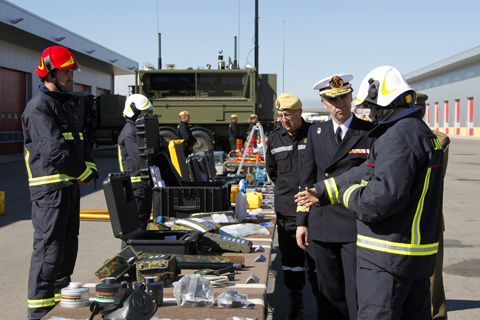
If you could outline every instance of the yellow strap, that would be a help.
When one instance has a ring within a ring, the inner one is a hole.
[[[92,171],[88,165],[86,169],[79,177],[77,177],[78,180],[83,181],[92,173]]]
[[[402,243],[387,241],[365,236],[358,234],[357,237],[357,246],[373,250],[395,254],[403,255],[420,256],[424,256],[429,255],[436,254],[438,250],[438,242],[432,244],[428,244],[418,245]]]
[[[63,174],[58,174],[54,175],[44,176],[41,177],[29,178],[29,186],[36,186],[45,184],[56,183],[71,180],[75,180],[76,178]]]
[[[32,177],[31,171],[29,163],[29,159],[30,155],[29,151],[26,147],[25,149],[26,153],[25,155],[25,159],[27,171],[29,179],[33,178]]]
[[[98,171],[95,163],[89,162],[85,162],[88,167],[90,167],[90,168],[95,170]]]
[[[121,147],[122,146],[118,145],[118,155],[119,163],[120,171],[124,171],[122,161]]]
[[[65,140],[74,140],[74,138],[72,132],[65,132],[61,134],[63,135]]]
[[[326,187],[327,192],[329,196],[332,205],[333,204],[340,203],[338,196],[338,189],[334,178],[332,178],[324,180],[324,183]]]
[[[427,168],[427,173],[425,179],[421,197],[419,200],[413,221],[412,226],[412,236],[411,241],[412,245],[415,244],[419,244],[421,240],[420,226],[421,218],[423,211],[425,197],[428,190],[430,177],[431,175],[431,168]]]
[[[38,308],[54,306],[55,304],[55,298],[53,296],[52,298],[33,300],[28,299],[28,308],[34,308],[34,309]]]
[[[355,185],[350,186],[345,192],[343,196],[343,202],[344,206],[348,209],[349,208],[348,203],[349,205],[349,199],[352,193],[352,192],[361,187],[363,186],[359,184],[355,184]]]

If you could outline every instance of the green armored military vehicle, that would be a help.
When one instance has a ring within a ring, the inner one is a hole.
[[[234,114],[238,115],[238,124],[245,141],[251,114],[257,114],[266,134],[273,129],[275,113],[276,90],[277,74],[260,74],[258,78],[258,88],[256,84],[256,68],[242,69],[189,69],[179,70],[171,69],[137,70],[133,92],[143,94],[153,103],[154,113],[159,115],[160,131],[161,136],[167,141],[178,138],[176,127],[179,122],[179,113],[184,110],[189,111],[191,118],[192,132],[198,142],[194,151],[204,150],[213,143],[216,150],[228,151],[230,148],[228,143],[230,116]]]

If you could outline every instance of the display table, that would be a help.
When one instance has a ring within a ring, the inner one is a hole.
[[[239,293],[248,295],[248,300],[252,303],[252,307],[243,309],[223,308],[219,308],[216,304],[210,308],[186,307],[182,307],[178,306],[173,295],[173,285],[164,288],[164,296],[163,305],[159,307],[154,316],[163,319],[177,319],[181,320],[198,319],[208,319],[225,320],[234,316],[239,317],[265,319],[267,314],[266,301],[266,296],[272,246],[275,227],[268,227],[269,234],[253,235],[245,238],[252,241],[253,245],[252,252],[247,254],[226,252],[222,255],[232,255],[244,257],[246,266],[235,274],[235,280],[230,282],[227,287],[214,288],[214,297],[216,298],[222,293],[229,289],[237,290]],[[91,313],[88,307],[74,308],[67,308],[57,305],[44,319],[49,319],[54,316],[72,319],[88,319]],[[259,214],[259,222],[271,222],[275,224],[275,215],[273,209],[264,209],[262,210],[255,210],[255,214]],[[100,282],[96,278],[91,281],[93,282],[83,285],[90,288],[90,301],[94,300],[95,292],[95,286]],[[259,279],[258,283],[245,283],[252,273]],[[196,270],[185,269],[179,277],[195,272]],[[263,262],[254,260],[261,254],[267,259]],[[253,251],[260,246],[264,247],[265,252],[255,252]],[[102,318],[101,315],[96,315],[93,319],[98,320]],[[91,270],[93,275],[95,270]]]
[[[257,167],[261,168],[265,167],[265,161],[245,161],[242,165],[242,169],[245,169],[244,172],[245,173],[251,174]],[[235,172],[236,170],[237,172],[239,165],[240,167],[240,162],[237,162],[233,160],[228,160],[224,162],[224,166],[227,171],[232,171],[233,168]]]

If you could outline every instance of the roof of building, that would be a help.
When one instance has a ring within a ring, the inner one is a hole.
[[[121,75],[132,74],[135,68],[138,68],[138,62],[134,61],[85,38],[38,16],[5,0],[0,0],[0,39],[27,48],[38,51],[40,56],[41,52],[47,47],[55,45],[60,45],[70,49],[80,65],[94,65],[97,70],[115,75]]]
[[[480,46],[471,49],[460,53],[453,56],[432,64],[412,72],[405,75],[406,80],[410,83],[416,82],[450,71],[466,66],[476,63],[480,62]]]

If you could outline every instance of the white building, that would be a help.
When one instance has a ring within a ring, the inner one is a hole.
[[[138,63],[29,12],[5,0],[0,0],[0,153],[22,152],[23,142],[20,118],[26,104],[37,91],[40,81],[35,71],[39,63],[42,51],[46,48],[55,45],[62,45],[71,51],[81,67],[81,72],[76,72],[75,79],[74,91],[89,92],[96,96],[109,93],[114,93],[115,83],[115,76],[133,74],[135,68],[138,68]]]
[[[480,46],[474,48],[405,75],[407,82],[417,91],[428,95],[427,106],[427,111],[425,117],[426,123],[432,128],[446,133],[450,135],[475,136],[480,137]]]

